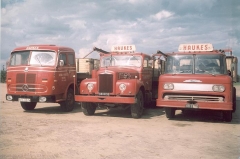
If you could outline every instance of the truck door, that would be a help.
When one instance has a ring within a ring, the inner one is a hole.
[[[58,84],[56,85],[59,87],[55,88],[59,91],[59,94],[61,94],[65,93],[66,87],[67,87],[68,77],[69,72],[68,74],[67,56],[66,53],[60,53],[58,59],[58,64],[56,76]],[[63,65],[60,65],[60,60],[63,61]]]
[[[152,63],[150,63],[150,57],[144,57],[143,65],[142,76],[142,77],[145,87],[146,90],[151,90],[152,88]]]
[[[74,53],[68,53],[67,58],[68,62],[67,66],[68,64],[68,75],[67,79],[69,84],[74,83],[74,80],[73,75],[77,74],[76,73],[75,59],[74,61],[75,58]]]

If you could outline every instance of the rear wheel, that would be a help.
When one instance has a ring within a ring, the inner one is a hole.
[[[26,110],[33,110],[36,106],[37,102],[20,102],[23,109]]]
[[[173,108],[165,108],[166,117],[170,119],[175,117],[175,109]]]
[[[74,98],[74,93],[73,89],[69,88],[67,94],[66,99],[65,101],[60,103],[61,109],[65,112],[69,112],[73,110],[74,108],[75,101]]]
[[[223,111],[223,120],[227,122],[231,122],[232,118],[232,111]]]
[[[136,96],[136,101],[137,101],[136,103],[131,105],[131,114],[133,118],[138,119],[136,118],[141,118],[141,117],[143,113],[144,106],[144,102],[143,95],[141,91],[139,91]]]
[[[81,105],[83,113],[88,116],[93,115],[94,115],[96,109],[96,105],[93,103],[86,102],[82,102]]]

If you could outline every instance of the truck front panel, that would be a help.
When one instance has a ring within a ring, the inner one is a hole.
[[[179,109],[188,108],[206,109],[223,110],[232,110],[233,107],[232,96],[233,87],[232,82],[232,78],[227,74],[226,65],[226,60],[225,55],[218,52],[197,52],[193,54],[189,53],[180,53],[170,54],[167,58],[166,65],[165,74],[160,76],[159,79],[158,93],[157,106],[164,107],[181,108]]]

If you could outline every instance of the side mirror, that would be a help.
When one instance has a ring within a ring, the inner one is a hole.
[[[62,60],[60,60],[59,63],[60,66],[64,66],[64,61]]]
[[[229,70],[227,71],[229,76],[231,76],[231,71]]]

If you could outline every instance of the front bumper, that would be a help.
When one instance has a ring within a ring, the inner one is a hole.
[[[136,103],[136,100],[134,96],[133,97],[129,97],[115,96],[100,96],[84,95],[75,95],[75,101],[78,102],[84,102],[101,103],[108,103],[125,104],[132,104]]]
[[[19,97],[20,98],[30,99],[31,102],[39,102],[39,98],[42,97],[46,97],[46,99],[45,103],[54,103],[55,101],[55,96],[48,96],[50,95],[46,96],[34,96],[22,95],[18,95],[6,94],[6,100],[9,101],[19,101]],[[9,95],[13,96],[12,97],[12,100],[8,100],[7,97]]]
[[[211,102],[195,101],[195,105],[196,103],[198,106],[198,108],[191,108],[194,109],[202,109],[219,110],[233,110],[233,106],[232,102]],[[170,107],[180,109],[189,108],[185,106],[189,103],[186,101],[175,101],[167,100],[157,99],[156,102],[156,106],[161,107]]]

